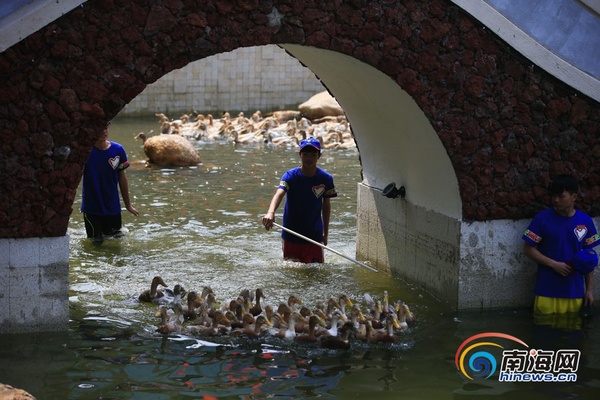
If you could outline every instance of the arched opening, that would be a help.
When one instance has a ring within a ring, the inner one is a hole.
[[[458,261],[457,250],[460,233],[455,222],[461,216],[461,205],[457,180],[445,149],[430,123],[411,97],[387,76],[369,65],[337,52],[289,44],[280,46],[312,71],[336,98],[346,112],[358,145],[363,180],[349,190],[355,199],[363,191],[363,200],[352,212],[357,216],[357,234],[345,239],[358,242],[356,247],[350,246],[358,259],[369,260],[381,270],[417,282],[440,297],[447,298],[446,288],[457,285]],[[407,189],[407,196],[401,200],[384,199],[381,195],[382,188],[393,181]],[[438,258],[427,256],[428,246],[416,238],[420,235],[450,254],[440,265]],[[440,233],[433,233],[437,228],[437,223],[451,226]],[[197,105],[182,105],[179,110],[192,109]],[[454,294],[448,299],[451,305],[458,301]],[[255,104],[247,104],[245,111],[255,108]],[[220,111],[229,111],[226,106],[216,106]],[[364,199],[374,193],[372,202]],[[421,267],[425,259],[428,268]],[[186,84],[180,81],[179,88]],[[207,72],[214,67],[206,67]],[[269,193],[263,201],[268,201]]]
[[[206,164],[197,168],[144,168],[141,164],[141,144],[129,146],[129,154],[138,153],[136,165],[129,170],[141,184],[147,186],[150,193],[136,199],[139,212],[150,209],[154,215],[161,214],[161,221],[147,217],[135,222],[137,233],[121,239],[121,243],[107,243],[109,248],[103,252],[98,252],[83,240],[81,224],[71,248],[78,258],[72,267],[89,269],[84,274],[94,274],[95,282],[90,288],[86,282],[74,282],[72,288],[83,292],[78,301],[97,302],[92,296],[110,287],[119,288],[114,297],[123,296],[123,291],[133,293],[145,284],[155,274],[166,271],[174,282],[210,283],[216,290],[224,281],[237,282],[241,273],[245,285],[252,287],[264,284],[265,275],[255,276],[253,272],[257,263],[280,264],[281,252],[277,235],[263,232],[264,238],[248,244],[247,236],[259,229],[259,213],[265,211],[278,179],[286,168],[297,159],[296,149],[282,150],[288,154],[276,160],[272,151],[267,147],[256,150],[242,146],[234,147],[225,141],[215,146],[199,143],[199,150]],[[336,199],[334,207],[336,212],[331,246],[351,256],[355,246],[357,185],[360,181],[360,168],[357,151],[345,153],[341,150],[335,154],[333,150],[325,152],[324,168],[331,171],[336,179],[336,186],[342,182],[346,173],[339,159],[353,159],[354,182],[350,176],[342,192],[343,197],[352,197],[354,203],[346,202],[344,198]],[[338,286],[322,287],[334,273],[346,273],[351,277],[362,278],[365,271],[329,256],[331,271],[317,270],[318,276],[312,275],[313,268],[298,272],[286,270],[285,265],[279,269],[300,276],[290,288],[290,281],[271,274],[266,280],[279,282],[280,290],[270,295],[285,295],[294,290],[308,292],[319,290],[323,293],[345,289]],[[238,156],[237,165],[226,170],[222,167],[220,150],[230,156],[232,151]],[[365,281],[389,284],[389,275],[382,273]],[[258,164],[265,164],[273,169],[268,175],[255,173]],[[139,129],[133,125],[123,131],[131,136]],[[253,186],[242,186],[241,181],[253,181]],[[206,191],[216,192],[208,201]],[[251,175],[249,179],[241,179],[243,174]],[[133,222],[133,217],[125,214],[125,218]],[[89,259],[82,263],[81,255]],[[79,218],[75,211],[71,218]],[[263,187],[263,192],[253,190]],[[219,108],[227,112],[227,106]],[[157,119],[151,114],[153,123]],[[349,228],[348,220],[354,224]],[[336,271],[342,265],[342,272]],[[205,249],[210,246],[210,253]]]
[[[430,123],[411,97],[394,81],[378,70],[354,58],[332,51],[305,46],[285,44],[281,46],[313,71],[336,98],[345,110],[354,132],[362,161],[365,185],[381,189],[391,182],[406,186],[406,201],[455,218],[460,218],[462,214],[457,178],[445,148]]]

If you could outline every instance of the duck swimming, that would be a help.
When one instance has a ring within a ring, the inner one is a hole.
[[[272,325],[262,314],[256,317],[257,318],[252,318],[250,314],[246,314],[246,321],[251,322],[240,330],[232,331],[232,336],[244,336],[252,338],[257,338]]]
[[[347,294],[343,294],[341,295],[340,295],[338,303],[340,307],[341,314],[345,316],[346,318],[346,307],[353,307],[353,303]]]
[[[385,317],[385,328],[367,334],[367,340],[374,343],[397,343],[398,337],[394,333],[394,319],[391,315]],[[367,327],[368,330],[368,324]]]
[[[316,315],[311,315],[309,318],[309,324],[308,333],[297,334],[294,340],[301,343],[315,343],[319,340],[316,335],[316,331],[317,325],[325,326],[324,322],[321,318]]]
[[[181,331],[182,327],[181,322],[181,309],[174,309],[174,315],[169,316],[168,312],[168,308],[165,306],[161,306],[160,309],[161,325],[155,330],[158,332],[164,334],[175,333]]]
[[[173,288],[172,290],[168,288],[167,287],[164,291],[164,298],[163,300],[167,303],[173,302],[176,303],[181,303],[187,292],[183,286],[179,284],[176,284]]]
[[[150,289],[144,291],[138,296],[139,301],[144,302],[157,302],[157,300],[164,296],[164,292],[158,289],[158,285],[163,285],[161,286],[168,287],[160,276],[155,276],[152,281]]]
[[[330,322],[330,328],[328,329],[319,329],[317,332],[317,336],[330,336],[337,337],[338,335],[338,323],[342,317],[342,314],[340,310],[335,310],[332,314]]]
[[[383,313],[388,313],[389,311],[389,297],[388,292],[389,291],[385,290],[383,291],[382,310]],[[383,315],[379,318],[382,319],[383,319]]]
[[[405,329],[412,325],[416,322],[416,317],[411,311],[407,304],[399,300],[395,303],[395,307],[396,317],[399,323],[401,329]]]
[[[210,317],[212,317],[217,309],[216,304],[216,299],[214,293],[210,292],[206,297],[206,300],[201,303],[206,304],[207,314]]]
[[[263,298],[263,291],[260,287],[256,289],[255,299],[255,303],[249,310],[250,314],[251,314],[256,317],[257,316],[263,311],[262,307],[260,303],[261,298]]]
[[[371,321],[367,321],[358,304],[354,304],[350,312],[351,316],[350,321],[354,326],[356,330],[354,333],[356,338],[360,340],[365,340],[367,337],[367,327],[366,329],[367,322],[371,325]]]
[[[247,313],[243,315],[242,319],[243,327],[234,329],[230,332],[231,336],[240,336],[251,335],[254,329],[255,318],[254,318],[251,314]]]
[[[198,297],[196,292],[194,291],[190,291],[187,296],[187,307],[184,307],[183,313],[184,319],[185,320],[195,320],[198,316],[195,310],[195,304],[196,300]]]
[[[333,349],[349,349],[353,340],[363,340],[369,343],[396,343],[400,340],[398,334],[409,326],[408,315],[414,318],[407,305],[400,301],[391,302],[387,291],[383,292],[382,301],[374,301],[370,295],[364,294],[369,315],[362,314],[360,303],[355,303],[346,295],[330,297],[326,307],[322,302],[318,301],[315,308],[308,307],[295,295],[290,295],[286,302],[281,302],[276,313],[271,305],[262,306],[261,301],[264,297],[261,287],[253,292],[244,288],[235,300],[222,302],[219,310],[214,306],[216,302],[214,292],[206,287],[203,291],[204,301],[199,301],[200,297],[196,291],[186,292],[182,285],[175,285],[172,290],[158,290],[159,285],[167,286],[160,276],[155,276],[149,289],[140,294],[140,300],[146,298],[150,301],[160,305],[158,314],[161,318],[161,322],[156,331],[165,334],[180,332],[202,335],[224,335],[239,336],[254,339],[270,336],[299,343],[312,343],[322,348]],[[187,293],[187,297],[184,305],[182,299]]]
[[[229,328],[225,326],[221,325],[221,323],[225,317],[221,311],[217,310],[212,317],[210,326],[200,325],[188,325],[183,329],[188,333],[206,335],[213,336],[217,336],[229,332]]]
[[[297,336],[296,329],[295,324],[296,326],[296,317],[294,314],[290,314],[287,323],[287,327],[282,327],[279,331],[274,334],[274,336],[287,340],[292,340]],[[282,318],[281,315],[280,318]]]
[[[303,303],[301,299],[298,296],[294,295],[290,295],[288,299],[288,301],[287,305],[293,310],[297,309],[294,307],[297,305],[302,305]]]
[[[328,319],[330,319],[332,315],[335,310],[340,310],[341,308],[340,304],[339,303],[335,298],[331,297],[328,301],[327,306],[325,313]]]
[[[344,323],[340,329],[340,336],[325,336],[321,337],[319,344],[321,348],[333,349],[346,350],[350,348],[350,344],[349,337],[350,333],[356,332],[356,328],[352,322],[348,321],[349,322]]]

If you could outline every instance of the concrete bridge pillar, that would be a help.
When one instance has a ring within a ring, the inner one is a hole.
[[[24,332],[63,331],[68,330],[69,310],[68,300],[69,288],[69,236],[60,237],[11,239],[0,239],[0,280],[3,284],[0,288],[0,319],[0,334]]]

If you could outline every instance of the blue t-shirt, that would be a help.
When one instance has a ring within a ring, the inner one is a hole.
[[[111,141],[109,149],[101,150],[93,146],[83,172],[82,202],[81,211],[93,215],[117,215],[121,213],[121,206],[119,196],[118,184],[119,180],[119,172],[129,167],[129,164],[125,150],[120,144]]]
[[[552,207],[538,213],[533,219],[522,237],[524,241],[535,247],[543,254],[557,261],[568,263],[572,260],[576,253],[584,249],[593,247],[600,244],[600,238],[592,219],[586,214],[578,210],[570,217],[565,217],[557,213]],[[574,272],[565,277],[561,275],[550,267],[538,264],[535,291],[535,295],[558,298],[584,298],[584,275]]]
[[[320,243],[323,241],[323,231],[322,208],[324,198],[331,198],[337,196],[332,175],[319,168],[314,176],[310,177],[304,175],[301,171],[301,167],[296,167],[284,173],[284,174],[278,187],[286,190],[286,200],[283,217],[283,225],[287,228]],[[287,241],[296,242],[303,242],[302,239],[285,231],[282,231],[282,238]]]

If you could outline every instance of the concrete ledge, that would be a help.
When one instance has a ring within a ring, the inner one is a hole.
[[[69,308],[68,300],[69,282],[69,236],[50,238],[6,239],[0,239],[0,280],[6,283],[0,287],[0,334],[26,332],[63,331],[68,330]]]

